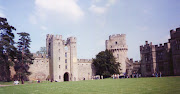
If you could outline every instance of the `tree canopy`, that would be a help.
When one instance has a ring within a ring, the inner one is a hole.
[[[119,74],[119,64],[120,63],[116,62],[116,58],[114,57],[112,52],[108,50],[104,50],[106,51],[102,51],[97,54],[95,59],[93,59],[93,64],[96,70],[96,75],[101,75],[99,76],[103,75],[105,77],[109,77],[113,74]]]
[[[46,54],[46,47],[41,47],[39,51],[36,52],[36,54]]]
[[[29,47],[30,49],[30,43],[31,41],[30,36],[29,34],[25,32],[20,32],[22,33],[18,33],[18,34],[20,38],[17,44],[18,44],[17,55],[17,62],[16,62],[14,67],[16,72],[16,77],[22,81],[22,85],[24,83],[24,79],[27,79],[27,76],[31,74],[30,73],[28,70],[29,70],[29,65],[34,63],[31,61],[33,60],[33,56],[30,52]]]
[[[14,65],[13,64],[16,53],[16,47],[13,45],[15,44],[14,39],[14,35],[12,31],[15,30],[16,30],[13,26],[9,25],[6,18],[4,18],[0,17],[0,65],[2,73],[1,71],[0,74],[1,75],[0,79],[6,81],[10,81],[10,66]]]

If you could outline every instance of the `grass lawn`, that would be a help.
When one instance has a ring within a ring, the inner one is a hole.
[[[0,94],[180,94],[180,76],[178,77],[172,77],[152,78],[140,78],[120,79],[114,79],[95,80],[84,81],[68,82],[56,82],[50,83],[52,82],[29,84],[12,86],[0,87]]]

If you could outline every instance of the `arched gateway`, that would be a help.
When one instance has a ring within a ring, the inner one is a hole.
[[[69,81],[69,74],[66,72],[64,75],[64,81]]]

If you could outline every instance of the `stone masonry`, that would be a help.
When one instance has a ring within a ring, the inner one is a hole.
[[[113,35],[109,36],[109,40],[106,40],[106,48],[107,50],[111,50],[113,53],[114,57],[116,57],[117,62],[121,63],[120,64],[120,68],[119,70],[121,74],[122,75],[126,73],[126,61],[127,57],[128,47],[126,44],[126,35],[124,34],[116,34],[118,35]]]

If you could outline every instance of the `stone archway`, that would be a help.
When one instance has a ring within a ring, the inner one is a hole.
[[[64,75],[64,81],[69,81],[69,75],[67,71]]]

